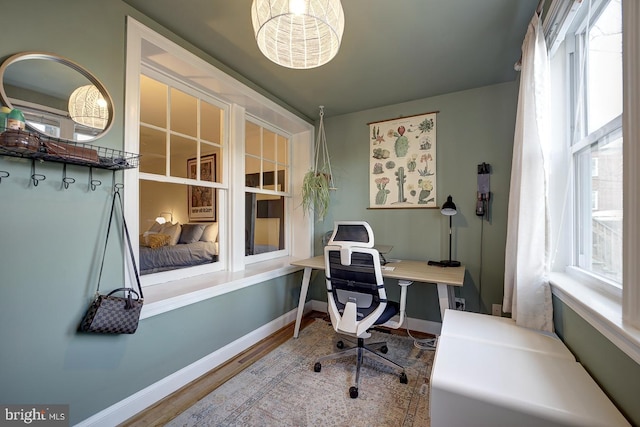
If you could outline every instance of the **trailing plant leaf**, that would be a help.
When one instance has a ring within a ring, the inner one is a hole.
[[[329,175],[311,170],[304,175],[302,187],[302,203],[304,212],[310,214],[314,211],[317,216],[321,222],[327,214],[330,201],[329,182]]]
[[[316,143],[316,149],[314,161],[314,167],[305,174],[302,185],[302,202],[304,213],[315,213],[320,221],[323,221],[327,213],[330,202],[330,189],[335,189],[331,170],[330,161],[324,128],[324,107],[320,105],[320,122],[318,128],[318,137]]]

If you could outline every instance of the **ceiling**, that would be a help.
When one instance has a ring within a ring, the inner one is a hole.
[[[327,117],[515,80],[514,64],[520,58],[520,48],[529,22],[538,4],[538,0],[343,0],[345,28],[340,50],[332,61],[318,68],[307,70],[294,70],[276,65],[264,57],[256,45],[251,22],[251,0],[190,0],[178,3],[174,0],[122,0],[127,3],[314,121],[322,104]]]

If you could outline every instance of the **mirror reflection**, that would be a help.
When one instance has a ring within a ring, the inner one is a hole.
[[[5,60],[0,68],[0,95],[2,103],[10,108],[18,108],[23,112],[28,130],[61,139],[82,142],[91,141],[101,136],[109,130],[113,119],[113,104],[108,93],[102,84],[89,72],[75,62],[56,55],[36,52],[29,52],[14,55]]]

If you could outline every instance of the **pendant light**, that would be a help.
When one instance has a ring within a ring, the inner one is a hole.
[[[108,105],[102,94],[96,86],[92,85],[85,85],[74,90],[69,99],[68,107],[71,119],[77,123],[89,127],[102,130],[106,127],[109,117]]]
[[[253,0],[251,8],[252,22],[257,43],[260,50],[266,57],[275,63],[285,67],[296,69],[306,69],[318,67],[330,61],[338,52],[342,37],[344,26],[344,15],[340,0]]]

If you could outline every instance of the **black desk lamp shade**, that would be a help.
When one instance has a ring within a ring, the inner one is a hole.
[[[452,199],[452,195],[449,195],[446,202],[442,205],[441,213],[444,215],[449,216],[449,260],[443,260],[438,263],[431,263],[445,267],[456,267],[462,264],[458,261],[452,260],[452,219],[453,215],[457,214],[456,206]]]

